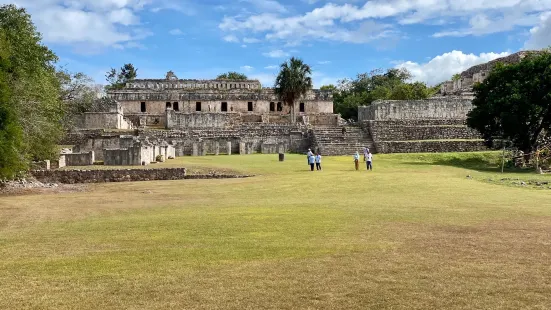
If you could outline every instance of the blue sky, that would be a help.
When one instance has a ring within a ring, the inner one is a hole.
[[[265,86],[271,86],[279,65],[291,56],[298,56],[313,67],[315,87],[378,68],[407,67],[414,75],[414,79],[432,84],[438,83],[471,66],[524,49],[537,49],[551,46],[551,0],[371,0],[293,0],[14,0],[0,0],[0,4],[11,3],[27,8],[43,37],[44,42],[59,55],[60,63],[72,71],[82,71],[103,84],[106,70],[129,62],[137,66],[139,78],[162,78],[168,70],[173,70],[179,78],[214,78],[217,74],[228,71],[238,71],[260,80]]]

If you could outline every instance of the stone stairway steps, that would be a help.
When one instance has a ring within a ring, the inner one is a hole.
[[[372,138],[359,127],[349,126],[345,126],[346,130],[346,134],[343,135],[342,130],[343,126],[326,126],[322,127],[314,127],[312,131],[314,143],[317,149],[324,155],[351,155],[357,152],[362,152],[363,148],[366,147],[373,149],[374,144]]]

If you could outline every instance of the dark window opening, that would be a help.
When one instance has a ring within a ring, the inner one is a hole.
[[[301,112],[305,112],[305,105],[302,101],[299,106],[299,111]]]
[[[227,102],[222,102],[221,107],[221,111],[223,112],[227,112],[228,108],[227,106]]]
[[[277,111],[280,112],[282,111],[282,104],[283,103],[279,102],[277,104]]]
[[[166,108],[172,108],[172,106],[171,102],[166,102]]]
[[[201,102],[196,102],[196,111],[201,111]]]
[[[179,111],[179,103],[178,102],[174,102],[173,104],[173,108],[175,111]]]
[[[253,111],[253,102],[248,102],[248,111]]]
[[[146,103],[145,102],[141,102],[141,112],[146,112]]]
[[[275,111],[275,103],[274,102],[270,102],[270,111],[273,111],[271,112]]]

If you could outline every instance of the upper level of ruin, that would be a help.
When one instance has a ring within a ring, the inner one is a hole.
[[[273,88],[263,88],[259,80],[231,80],[215,79],[211,80],[189,79],[178,79],[170,70],[165,79],[136,79],[128,82],[125,87],[121,89],[108,91],[108,97],[117,101],[154,100],[219,100],[223,99],[232,100],[267,100],[272,101],[277,99]],[[301,99],[305,100],[326,101],[333,101],[333,96],[331,91],[324,91],[317,89],[312,89]]]
[[[460,73],[458,79],[444,82],[441,87],[440,92],[443,95],[459,95],[468,96],[472,94],[472,89],[475,83],[480,83],[484,81],[496,64],[500,63],[507,64],[512,64],[517,63],[527,56],[538,53],[538,51],[521,51],[516,53],[487,62],[482,64],[476,65]]]
[[[173,90],[193,90],[210,89],[214,90],[218,89],[222,90],[229,89],[242,89],[257,90],[263,88],[259,80],[232,80],[218,79],[210,80],[202,79],[180,79],[170,70],[166,75],[165,79],[136,79],[127,83],[124,90],[152,90],[156,91]]]

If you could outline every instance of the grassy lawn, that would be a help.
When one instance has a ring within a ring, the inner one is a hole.
[[[551,189],[547,187],[516,186],[510,179],[551,181],[551,176],[509,172],[503,175],[487,163],[496,163],[496,153],[472,154],[417,154],[375,155],[374,172],[354,171],[352,157],[325,157],[322,172],[309,172],[305,156],[287,155],[285,162],[277,162],[277,155],[183,157],[157,165],[194,167],[201,169],[233,170],[258,175],[247,179],[164,181],[91,185],[86,192],[0,197],[0,309],[323,309],[551,309]]]

